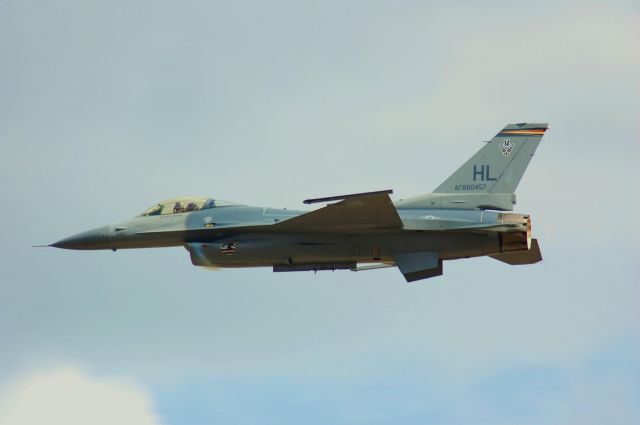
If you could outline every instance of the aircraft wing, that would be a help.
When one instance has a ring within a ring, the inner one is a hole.
[[[274,225],[274,229],[285,231],[303,232],[310,231],[316,232],[351,233],[360,231],[385,230],[402,230],[403,224],[389,196],[391,190],[384,191],[361,193],[305,200],[305,204],[338,200],[339,202],[330,204],[323,208],[288,219]]]

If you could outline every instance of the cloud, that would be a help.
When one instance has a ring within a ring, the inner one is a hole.
[[[153,410],[152,402],[145,390],[130,382],[119,380],[92,377],[76,367],[64,367],[53,370],[34,373],[19,380],[10,386],[0,401],[0,425],[20,425],[50,423],[71,425],[133,423],[140,425],[158,425],[162,423]]]
[[[562,121],[574,120],[588,124],[586,118],[601,120],[604,115],[602,108],[619,111],[608,119],[623,121],[633,116],[633,107],[638,107],[635,99],[627,94],[640,88],[631,75],[636,75],[640,66],[640,57],[633,45],[639,34],[637,13],[615,6],[596,6],[584,5],[577,10],[572,4],[542,5],[527,12],[527,19],[522,19],[522,9],[504,10],[498,18],[491,9],[483,8],[476,13],[461,16],[449,9],[442,12],[447,22],[452,21],[451,13],[456,14],[456,21],[465,23],[465,31],[451,31],[446,59],[437,65],[442,76],[437,89],[431,92],[415,105],[419,111],[410,114],[416,125],[433,128],[432,122],[447,123],[446,130],[459,126],[461,116],[474,118],[465,120],[465,127],[500,122],[502,118],[514,120],[548,120],[551,116],[558,117],[551,126],[559,126]],[[403,112],[403,125],[407,125]],[[583,103],[581,109],[574,106]]]
[[[495,392],[473,406],[500,409],[512,382],[519,383],[512,404],[542,410],[550,399],[526,403],[538,387],[537,374],[561,374],[616,337],[636,341],[640,331],[638,269],[638,198],[628,194],[640,176],[635,159],[639,157],[640,65],[638,6],[588,1],[582,2],[545,1],[534,4],[470,3],[443,7],[429,2],[293,5],[286,7],[199,2],[175,8],[143,2],[124,9],[109,4],[9,1],[1,19],[4,86],[0,89],[0,183],[4,196],[0,248],[0,336],[0,376],[38,369],[48,371],[17,381],[0,410],[0,424],[19,423],[18,417],[47,411],[45,402],[35,403],[36,387],[56,381],[45,400],[69,414],[85,406],[92,391],[64,382],[61,377],[138,394],[141,412],[151,412],[149,398],[130,384],[89,377],[74,368],[52,372],[46,367],[78,359],[101,376],[123,374],[170,389],[149,388],[166,422],[185,424],[208,393],[221,394],[219,403],[202,402],[197,409],[224,418],[216,408],[225,405],[228,418],[193,423],[229,422],[245,406],[242,393],[254,391],[256,402],[284,411],[287,401],[311,387],[291,413],[291,423],[309,422],[309,410],[335,411],[343,394],[345,418],[354,404],[364,410],[395,391],[402,396],[404,413],[420,409],[426,394],[433,405],[452,412],[468,401],[461,395],[470,382]],[[302,198],[389,188],[400,198],[431,191],[507,122],[542,119],[552,126],[519,187],[517,211],[532,214],[545,262],[515,268],[487,258],[446,263],[445,276],[419,285],[406,285],[396,269],[360,273],[274,274],[268,269],[204,272],[192,266],[184,249],[75,252],[30,247],[131,216],[159,200],[183,194],[201,194],[258,205],[301,207]],[[625,392],[606,390],[593,375],[583,375],[584,406]],[[270,402],[264,376],[293,381],[279,391],[282,402]],[[617,412],[638,401],[617,396],[607,404]],[[377,403],[391,413],[376,422],[400,423],[391,404]],[[557,379],[571,389],[572,374]],[[338,423],[339,414],[318,423]],[[181,380],[189,390],[172,390]]]

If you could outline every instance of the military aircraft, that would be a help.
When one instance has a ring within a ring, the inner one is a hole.
[[[323,203],[329,204],[311,212],[250,206],[203,197],[182,197],[159,202],[131,220],[90,230],[61,240],[50,245],[58,248],[84,250],[185,246],[194,265],[213,268],[272,267],[274,272],[337,270],[359,271],[397,266],[408,282],[443,275],[443,261],[480,256],[488,256],[511,265],[533,264],[542,259],[538,241],[531,236],[531,220],[529,215],[512,213],[515,202],[515,190],[548,126],[541,123],[509,124],[431,193],[394,202],[390,198],[391,190],[343,195],[304,200],[304,204]]]

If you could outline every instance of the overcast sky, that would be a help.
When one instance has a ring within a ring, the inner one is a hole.
[[[640,182],[640,4],[636,1],[439,2],[417,1],[286,2],[234,1],[60,1],[0,0],[0,235],[0,425],[41,423],[242,424],[640,424],[640,231],[638,186]],[[392,188],[396,199],[430,192],[508,122],[547,122],[551,125],[519,187],[516,211],[530,214],[546,260],[533,266],[514,267],[486,258],[445,263],[445,276],[408,285],[397,270],[274,274],[268,269],[205,271],[192,266],[183,248],[86,252],[33,248],[91,228],[128,219],[164,198],[195,194],[261,206],[300,208],[305,198]]]

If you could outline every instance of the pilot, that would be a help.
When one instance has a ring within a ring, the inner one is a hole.
[[[197,204],[193,202],[189,202],[186,208],[186,212],[189,212],[198,210]]]
[[[185,212],[185,209],[182,205],[180,201],[177,201],[174,206],[173,211],[175,213],[180,213]]]

